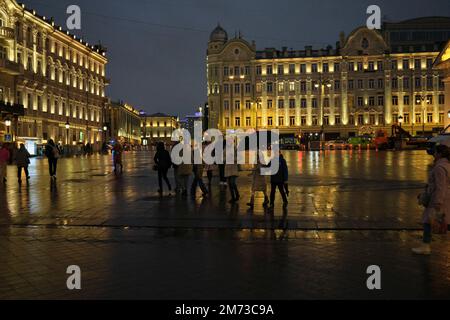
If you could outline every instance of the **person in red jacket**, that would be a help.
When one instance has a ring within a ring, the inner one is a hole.
[[[8,149],[6,144],[4,144],[1,146],[0,153],[0,181],[6,182],[6,173],[7,165],[9,161],[10,157],[10,153]]]

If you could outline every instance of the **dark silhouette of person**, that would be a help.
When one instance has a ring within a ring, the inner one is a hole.
[[[158,175],[158,181],[159,187],[158,192],[161,196],[163,193],[163,184],[162,180],[164,180],[167,185],[170,194],[171,189],[171,185],[169,180],[167,176],[168,171],[172,165],[172,161],[171,158],[170,153],[166,150],[163,142],[157,142],[157,150],[154,157],[154,161]]]

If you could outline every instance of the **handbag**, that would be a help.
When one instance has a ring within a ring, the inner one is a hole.
[[[431,194],[430,194],[426,191],[418,195],[418,204],[426,208],[429,206],[431,199]]]
[[[434,210],[433,216],[431,220],[432,232],[436,234],[446,234],[448,229],[447,227],[447,223],[445,218],[445,214],[442,214]]]
[[[159,168],[157,164],[154,164],[153,166],[153,170],[156,171],[158,171]]]

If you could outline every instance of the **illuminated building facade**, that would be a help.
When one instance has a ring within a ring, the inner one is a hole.
[[[106,119],[109,121],[104,124],[104,133],[107,137],[107,139],[112,139],[121,141],[121,142],[137,146],[141,144],[141,119],[140,112],[129,104],[121,102],[112,102],[107,107],[107,114]]]
[[[444,80],[445,92],[445,98],[444,113],[446,114],[445,119],[445,127],[450,126],[450,39],[444,48],[441,53],[436,60],[435,65],[437,69],[442,70]]]
[[[37,145],[46,143],[49,138],[58,143],[72,145],[91,142],[98,149],[102,138],[101,129],[106,100],[104,91],[108,81],[105,77],[105,67],[107,63],[106,52],[100,45],[93,46],[55,25],[53,21],[29,9],[13,0],[0,0],[0,98],[1,102],[18,110],[23,106],[23,112],[17,116],[12,112],[2,112],[2,120],[11,118],[12,122],[10,130],[17,142],[26,142],[31,152]]]
[[[143,112],[141,114],[141,122],[142,144],[145,145],[151,145],[159,141],[170,144],[171,142],[172,132],[179,127],[178,118],[175,116],[168,115],[163,113],[147,114]]]
[[[240,36],[230,39],[224,29],[219,26],[211,33],[207,51],[207,77],[209,116],[209,126],[221,129],[265,129],[276,128],[288,136],[298,136],[302,134],[323,132],[326,139],[372,133],[381,128],[389,132],[392,125],[398,123],[413,134],[430,133],[443,127],[446,115],[442,70],[433,69],[433,64],[445,41],[450,38],[450,18],[440,17],[414,19],[397,23],[385,23],[382,30],[370,30],[364,27],[357,28],[347,36],[342,33],[335,47],[316,50],[309,46],[302,50],[268,48],[262,51],[256,50],[255,42],[249,43]]]

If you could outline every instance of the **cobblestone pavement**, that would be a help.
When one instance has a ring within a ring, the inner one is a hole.
[[[243,196],[238,206],[230,206],[227,201],[229,194],[213,182],[211,198],[184,199],[173,196],[158,197],[156,193],[156,177],[152,169],[152,154],[143,152],[125,154],[124,174],[116,177],[111,171],[111,159],[107,156],[94,156],[87,158],[60,159],[57,183],[52,184],[48,178],[46,160],[36,159],[32,160],[30,184],[19,186],[15,178],[15,167],[8,167],[8,184],[0,193],[0,298],[76,298],[231,299],[404,298],[450,298],[450,243],[447,236],[436,236],[433,245],[435,254],[430,257],[415,257],[409,249],[420,240],[420,211],[414,198],[423,186],[432,159],[423,152],[335,152],[321,153],[286,152],[290,173],[290,202],[287,210],[282,210],[279,198],[273,214],[264,211],[259,197],[253,212],[247,210],[250,187],[248,172],[242,172],[238,182]],[[66,267],[78,264],[82,270],[82,290],[74,292],[66,289]],[[366,267],[376,264],[382,269],[382,291],[369,291],[366,286]]]

